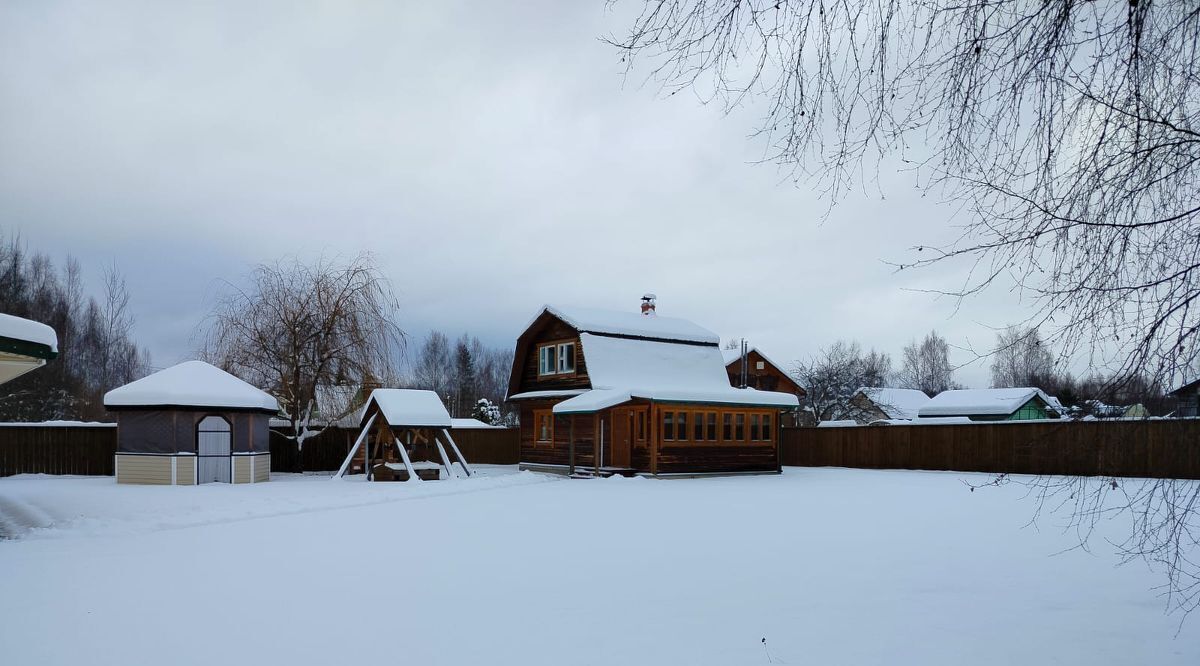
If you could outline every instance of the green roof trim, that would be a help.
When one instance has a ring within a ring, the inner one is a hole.
[[[58,357],[58,352],[47,345],[19,339],[2,336],[0,336],[0,352],[8,353],[46,360],[52,360]]]

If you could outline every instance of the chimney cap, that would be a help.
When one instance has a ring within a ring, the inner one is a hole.
[[[656,300],[656,295],[652,293],[647,293],[642,296],[642,300]]]

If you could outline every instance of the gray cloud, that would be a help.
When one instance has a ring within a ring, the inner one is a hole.
[[[417,337],[430,327],[476,333],[495,344],[507,344],[543,301],[632,309],[643,291],[657,292],[662,312],[693,319],[728,336],[746,336],[778,360],[803,357],[842,336],[898,354],[902,344],[936,327],[954,344],[989,345],[991,329],[1026,316],[1017,298],[1003,293],[954,313],[952,303],[904,288],[953,288],[963,278],[950,269],[896,274],[883,260],[904,260],[908,246],[952,239],[951,208],[921,196],[911,175],[882,170],[885,199],[869,194],[850,196],[822,222],[825,201],[760,160],[764,147],[747,138],[757,117],[752,104],[728,116],[686,94],[660,99],[652,88],[623,82],[619,59],[595,37],[622,28],[624,17],[605,12],[601,2],[394,6],[387,3],[229,3],[186,8],[171,3],[9,3],[0,7],[0,226],[53,255],[75,254],[93,273],[112,260],[129,276],[141,337],[161,365],[188,356],[192,334],[222,280],[239,280],[253,264],[287,255],[306,257],[374,251],[402,297],[404,327]],[[986,367],[963,369],[959,380],[985,385]]]

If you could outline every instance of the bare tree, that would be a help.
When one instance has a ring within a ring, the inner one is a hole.
[[[1018,326],[1011,326],[998,334],[995,348],[992,354],[991,374],[993,387],[999,388],[1016,387],[1038,387],[1054,375],[1054,355],[1041,337],[1037,329]]]
[[[395,320],[397,305],[388,282],[366,253],[343,265],[324,260],[309,265],[292,259],[255,268],[245,289],[231,285],[210,315],[201,355],[207,360],[244,379],[272,391],[280,399],[291,427],[284,435],[294,440],[299,448],[325,425],[318,419],[318,387],[377,383],[394,377],[393,358],[405,339]]]
[[[626,34],[608,38],[632,72],[640,62],[669,95],[687,89],[731,108],[762,99],[765,105],[759,136],[769,147],[768,159],[796,169],[799,177],[814,179],[837,200],[873,162],[899,157],[924,177],[924,186],[963,204],[966,222],[961,239],[943,248],[924,247],[901,268],[961,259],[974,266],[965,284],[945,291],[963,297],[979,293],[998,280],[1010,280],[1037,305],[1031,321],[1066,355],[1083,350],[1106,359],[1121,374],[1140,370],[1165,380],[1194,365],[1200,354],[1200,231],[1200,13],[1192,2],[1104,0],[971,0],[950,4],[927,0],[647,0]]]
[[[434,391],[445,401],[450,401],[452,377],[449,340],[445,334],[434,329],[427,336],[422,345],[415,361],[412,382],[413,387]]]
[[[949,359],[949,344],[936,331],[932,331],[919,342],[914,340],[903,348],[903,364],[898,376],[900,387],[920,390],[931,396],[953,388],[958,388],[953,379],[953,368]]]
[[[891,360],[889,355],[872,350],[864,354],[858,342],[837,341],[807,361],[794,363],[793,375],[806,391],[804,408],[811,411],[817,421],[835,420],[853,418],[856,410],[849,401],[861,387],[885,386],[891,374]]]

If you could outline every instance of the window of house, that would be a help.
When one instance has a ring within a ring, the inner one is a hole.
[[[639,411],[637,415],[637,439],[643,442],[646,438],[646,415],[645,411]]]
[[[734,439],[740,442],[745,440],[745,413],[739,413],[735,415],[735,428]]]
[[[688,412],[676,412],[676,439],[679,441],[686,441],[688,438]]]
[[[539,410],[534,412],[535,440],[538,443],[551,443],[553,436],[553,415],[551,411],[547,410]]]
[[[760,434],[760,430],[761,416],[758,414],[752,414],[750,418],[750,441],[758,441],[761,439]]]
[[[772,428],[772,416],[768,414],[762,416],[762,440],[769,442],[773,441],[774,432]]]
[[[707,415],[707,428],[706,439],[709,441],[717,441],[717,412],[709,412]]]
[[[732,439],[732,414],[728,413],[724,413],[723,416],[722,441],[728,441]]]
[[[556,370],[556,347],[552,345],[539,346],[539,367],[538,371],[539,375],[548,375],[555,374]]]
[[[692,440],[696,442],[701,442],[705,439],[704,434],[705,414],[701,412],[697,412],[694,414],[693,435]]]
[[[663,441],[674,441],[674,413],[666,410],[663,414]]]
[[[561,374],[569,374],[575,372],[575,344],[573,343],[563,343],[557,345],[557,372]]]

